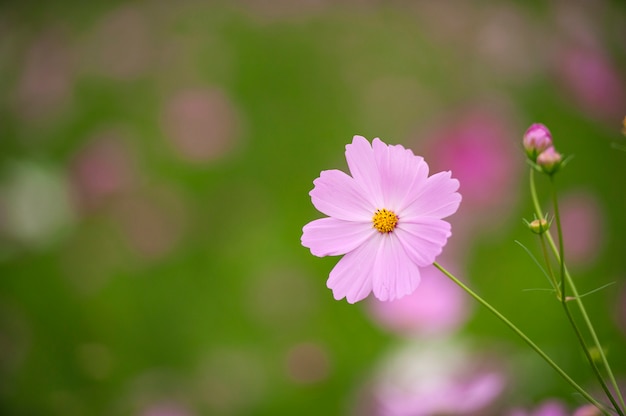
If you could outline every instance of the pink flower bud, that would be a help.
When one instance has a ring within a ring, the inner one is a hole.
[[[562,155],[555,151],[554,147],[550,146],[539,155],[536,160],[537,165],[546,173],[550,175],[554,174],[560,167],[562,160]]]
[[[523,138],[523,145],[528,156],[531,160],[535,161],[538,155],[540,154],[545,150],[552,146],[552,137],[550,132],[546,126],[539,123],[534,123],[526,131]]]

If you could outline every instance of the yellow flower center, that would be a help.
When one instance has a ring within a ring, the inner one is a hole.
[[[379,232],[384,233],[389,233],[393,231],[397,224],[398,220],[398,216],[392,211],[383,208],[376,211],[372,219],[374,228],[376,228]]]

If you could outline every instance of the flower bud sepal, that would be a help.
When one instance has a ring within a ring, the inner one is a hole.
[[[569,155],[565,157],[561,154],[554,152],[559,156],[555,157],[548,155],[547,155],[540,159],[541,155],[539,155],[537,162],[533,162],[532,160],[528,159],[526,160],[529,165],[538,172],[551,176],[564,168],[571,160],[575,156]],[[550,156],[550,158],[546,157]]]
[[[531,231],[535,234],[541,235],[548,231],[552,223],[552,220],[547,220],[547,213],[544,217],[539,219],[535,218],[533,221],[529,222],[525,219],[523,219],[524,222]]]

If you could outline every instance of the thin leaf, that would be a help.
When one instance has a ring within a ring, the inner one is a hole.
[[[585,293],[586,294],[579,295],[578,298],[581,298],[599,291],[604,289],[616,283],[617,282],[611,282],[602,286]],[[575,299],[574,297],[573,299]]]
[[[545,291],[555,293],[555,289],[545,288],[529,288],[525,289],[522,289],[523,292],[536,291]]]
[[[553,283],[545,269],[543,268],[536,258],[529,249],[520,242],[517,240],[515,240],[516,243],[522,247],[535,263],[542,272],[546,278],[553,290],[556,291],[556,288]]]

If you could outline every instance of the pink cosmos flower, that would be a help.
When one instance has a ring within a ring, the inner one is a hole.
[[[387,145],[376,137],[371,144],[364,137],[354,136],[352,144],[346,145],[346,158],[351,176],[339,170],[322,171],[319,178],[314,181],[314,188],[310,193],[313,205],[329,217],[315,220],[304,226],[301,241],[304,246],[310,248],[312,254],[321,257],[326,256],[345,255],[331,271],[327,284],[336,299],[346,298],[350,304],[366,298],[372,291],[377,299],[385,301],[400,298],[414,291],[420,282],[420,268],[430,265],[441,252],[451,233],[450,223],[441,220],[457,211],[462,197],[456,192],[459,186],[458,180],[451,178],[451,171],[441,172],[428,177],[429,169],[423,158],[400,145]]]

